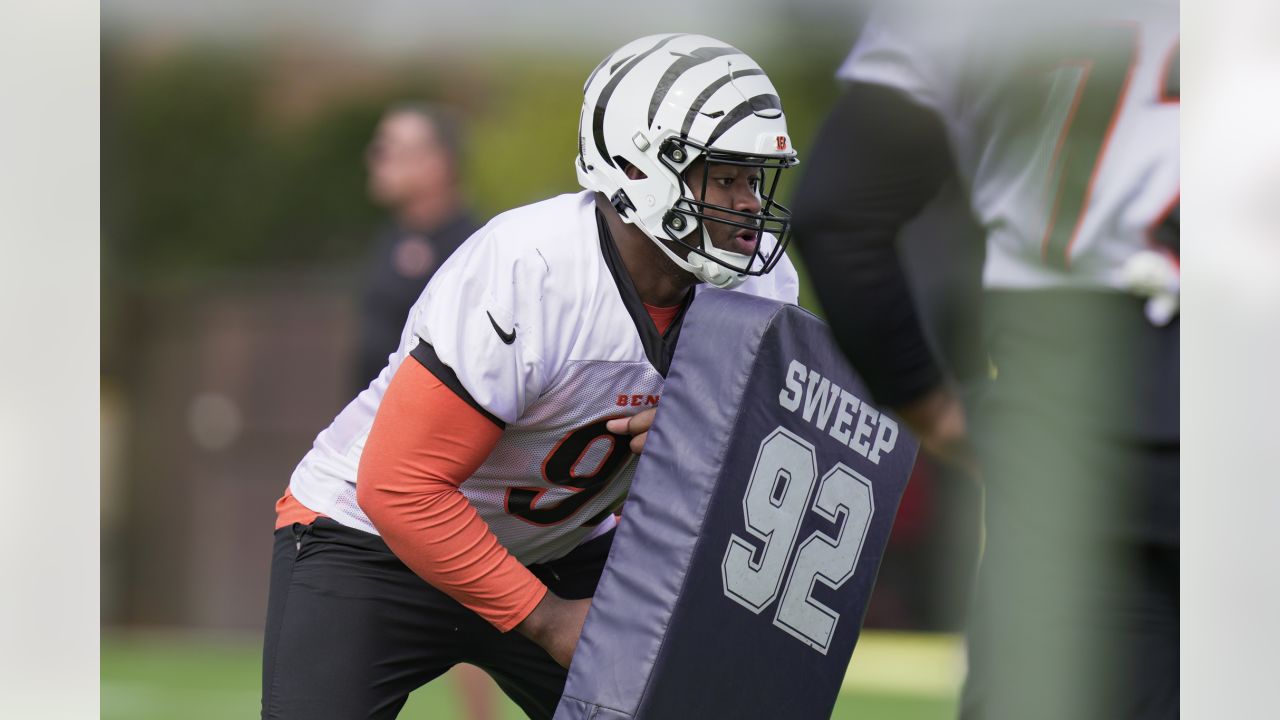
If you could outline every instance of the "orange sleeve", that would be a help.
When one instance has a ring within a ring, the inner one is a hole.
[[[458,396],[418,362],[408,358],[397,370],[383,397],[362,454],[357,477],[357,501],[392,551],[415,573],[506,633],[525,619],[546,594],[548,588],[504,548],[458,487],[487,459],[503,430]]]

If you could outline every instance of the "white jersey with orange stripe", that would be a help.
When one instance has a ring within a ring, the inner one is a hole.
[[[944,123],[960,177],[968,185],[973,210],[988,233],[984,285],[994,289],[1098,288],[1133,290],[1132,258],[1149,250],[1169,260],[1176,273],[1179,184],[1179,114],[1178,7],[1176,2],[1117,2],[1100,5],[1089,3],[1054,14],[990,0],[958,4],[908,0],[885,4],[869,20],[857,44],[838,72],[841,79],[890,86],[935,112]]]
[[[525,565],[557,558],[616,523],[612,512],[627,495],[636,462],[625,441],[605,431],[605,421],[657,404],[682,320],[679,315],[664,335],[659,334],[638,296],[597,211],[593,193],[583,192],[556,197],[501,214],[465,242],[439,270],[411,310],[398,348],[380,375],[321,433],[291,477],[290,490],[300,503],[345,525],[372,533],[377,532],[356,502],[356,477],[361,453],[385,389],[402,361],[421,362],[469,403],[505,428],[496,448],[460,489],[506,548]],[[794,304],[799,283],[793,266],[785,257],[768,275],[749,278],[738,290]]]

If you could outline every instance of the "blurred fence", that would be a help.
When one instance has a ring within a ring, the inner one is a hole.
[[[227,628],[260,628],[264,615],[274,501],[282,493],[292,470],[317,434],[348,399],[355,313],[351,283],[345,274],[259,271],[171,283],[130,292],[125,354],[104,397],[104,449],[111,438],[113,466],[104,466],[103,569],[103,610],[106,621]]]

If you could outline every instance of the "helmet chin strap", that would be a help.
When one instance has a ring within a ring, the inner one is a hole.
[[[746,279],[746,275],[736,272],[716,261],[690,251],[687,259],[688,269],[698,278],[719,289],[732,289],[742,284]],[[698,229],[702,236],[703,251],[720,261],[729,265],[745,268],[749,267],[752,258],[741,254],[716,248],[712,242],[705,223]]]
[[[700,255],[691,252],[688,259],[688,263],[691,267],[691,272],[700,279],[715,287],[722,289],[732,289],[742,284],[746,279],[746,275],[734,272],[728,268]],[[748,259],[742,255],[713,248],[710,253],[723,260],[729,261],[739,259]]]
[[[704,282],[721,289],[733,289],[745,281],[746,277],[702,256],[690,251],[687,258],[682,258],[668,247],[664,242],[649,236],[660,249],[681,269],[695,276],[700,282]],[[745,257],[728,253],[729,259]],[[717,251],[718,256],[723,251]]]

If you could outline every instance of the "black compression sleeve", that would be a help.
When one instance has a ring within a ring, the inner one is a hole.
[[[879,401],[894,407],[911,401],[942,383],[942,374],[925,339],[895,245],[898,230],[934,196],[950,172],[951,161],[944,129],[938,117],[894,90],[880,85],[853,83],[838,101],[806,158],[807,167],[796,194],[794,217],[796,242],[839,345]]]

